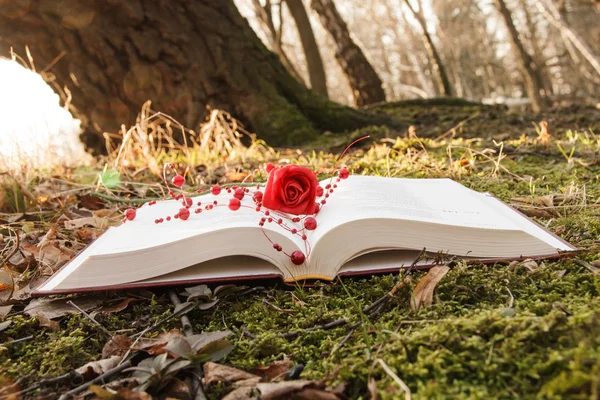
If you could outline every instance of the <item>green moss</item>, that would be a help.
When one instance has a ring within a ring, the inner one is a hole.
[[[193,311],[189,315],[196,331],[231,330],[234,349],[224,363],[247,370],[290,356],[294,364],[304,364],[303,379],[325,379],[330,383],[347,382],[348,398],[368,398],[367,378],[374,377],[381,399],[403,398],[400,388],[376,360],[380,359],[411,388],[414,399],[590,398],[600,393],[600,279],[570,259],[540,262],[533,271],[519,264],[473,265],[456,264],[437,286],[433,306],[413,313],[409,307],[411,290],[424,273],[414,273],[412,286],[403,290],[387,304],[378,317],[364,322],[341,348],[337,347],[347,335],[346,326],[330,330],[304,330],[344,317],[350,324],[363,320],[359,311],[389,291],[398,277],[389,275],[343,280],[343,284],[291,288],[272,283],[264,293],[222,302],[209,311]],[[315,143],[315,147],[338,151],[352,139],[368,134],[375,138],[367,147],[358,146],[344,161],[354,173],[404,177],[450,177],[478,191],[488,191],[507,202],[517,197],[556,195],[573,189],[578,195],[577,199],[558,208],[555,216],[534,218],[576,245],[593,249],[577,257],[590,263],[600,258],[600,251],[591,247],[600,239],[600,167],[594,163],[600,144],[598,138],[576,124],[596,124],[598,113],[591,110],[571,110],[578,118],[564,112],[539,117],[551,121],[552,142],[546,147],[535,142],[536,130],[530,117],[507,113],[503,108],[443,101],[423,104],[417,102],[383,105],[368,111],[384,113],[415,126],[417,137],[403,138],[404,132],[379,125],[348,129],[348,136],[328,136]],[[14,324],[0,335],[0,343],[33,335],[33,340],[4,345],[0,357],[0,374],[14,380],[32,370],[31,383],[44,374],[58,375],[99,357],[106,338],[95,326],[79,316],[67,316],[60,321],[61,330],[55,333],[20,315],[8,317]],[[142,300],[120,313],[95,317],[109,331],[128,333],[140,330],[167,315],[173,309],[162,291],[151,300]],[[290,151],[281,156],[317,168],[332,166],[335,154]],[[477,113],[455,133],[466,137],[433,140],[426,137],[442,134]],[[291,117],[281,114],[280,130],[292,129],[295,109]],[[210,389],[210,398],[220,398],[230,387],[219,385]],[[176,318],[160,327],[162,331],[180,327],[180,323]],[[300,336],[286,340],[280,335],[289,332],[300,332]],[[502,147],[492,141],[500,135],[505,138]],[[257,337],[251,340],[245,333],[245,328]],[[315,111],[321,104],[314,99]],[[342,131],[351,125],[338,125]]]

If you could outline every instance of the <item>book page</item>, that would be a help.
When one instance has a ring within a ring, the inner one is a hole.
[[[103,243],[102,247],[96,249],[94,255],[111,254],[147,249],[199,235],[234,228],[257,228],[257,234],[262,236],[258,224],[262,215],[255,211],[255,205],[248,194],[241,203],[248,206],[235,211],[230,210],[227,205],[232,195],[223,190],[220,195],[206,195],[193,197],[194,205],[190,209],[190,216],[188,220],[182,221],[172,218],[182,206],[180,201],[170,200],[160,201],[151,206],[147,204],[138,209],[136,217],[133,221],[129,221],[113,230],[108,243]],[[282,228],[276,224],[265,224],[264,230],[280,233],[288,237],[303,248],[303,244],[301,240],[290,235]],[[211,204],[215,199],[221,204],[210,210],[204,210],[204,205]],[[171,216],[171,221],[156,224],[154,219],[166,217]],[[271,245],[265,237],[265,249],[270,249]],[[203,208],[199,215],[194,212],[196,208]],[[244,238],[232,237],[232,240],[243,240]],[[199,201],[201,203],[200,207],[196,206]]]
[[[521,229],[515,222],[502,216],[482,194],[471,190],[449,179],[411,179],[358,176],[351,176],[346,180],[339,182],[338,186],[328,199],[326,204],[317,216],[318,227],[315,233],[317,240],[328,231],[342,224],[358,220],[376,218],[399,219],[474,228],[509,230]],[[323,181],[323,186],[330,181]]]

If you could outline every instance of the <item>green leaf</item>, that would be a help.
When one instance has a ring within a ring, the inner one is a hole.
[[[192,348],[190,344],[187,339],[188,338],[182,337],[174,337],[164,346],[164,350],[172,354],[182,357],[184,357],[192,352]]]
[[[214,341],[218,341],[224,339],[228,336],[231,335],[231,331],[218,331],[214,332],[211,332],[194,335],[188,337],[188,341],[190,342],[192,348],[192,352],[197,353],[208,344]]]
[[[116,188],[121,184],[121,180],[120,173],[117,171],[113,169],[107,169],[107,170],[101,173],[100,176],[100,182],[105,186],[110,189],[112,189]]]
[[[233,345],[228,341],[224,339],[221,340],[213,341],[209,343],[198,351],[196,356],[190,358],[197,362],[206,362],[211,361],[215,362],[220,360],[226,357],[233,349]]]

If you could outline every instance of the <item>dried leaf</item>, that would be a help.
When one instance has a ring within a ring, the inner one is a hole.
[[[262,400],[281,399],[293,399],[332,400],[337,400],[340,398],[332,393],[322,390],[324,387],[321,382],[305,380],[296,380],[294,381],[288,381],[272,383],[258,383],[256,388],[260,391]]]
[[[212,362],[208,362],[203,365],[205,384],[210,384],[214,382],[222,382],[229,383],[252,379],[260,379],[260,377],[258,376],[232,367],[226,366]]]
[[[104,209],[104,205],[107,203],[103,199],[97,196],[87,194],[77,196],[79,200],[78,207],[83,208],[91,210],[95,210]]]
[[[4,331],[6,329],[11,325],[13,321],[9,320],[8,321],[2,322],[0,324],[0,332]]]
[[[414,289],[411,301],[411,311],[417,311],[422,307],[429,307],[433,302],[433,294],[436,286],[448,272],[450,268],[446,266],[435,266],[429,270],[428,274],[421,279]]]
[[[84,376],[86,380],[88,380],[100,375],[117,366],[122,357],[114,355],[109,358],[96,361],[92,361],[76,369],[76,372]]]
[[[0,321],[4,319],[10,312],[11,311],[13,306],[12,305],[9,305],[5,306],[0,306]]]
[[[90,243],[96,239],[97,239],[97,237],[96,233],[89,228],[84,227],[79,229],[75,232],[75,234],[78,240],[83,242],[86,243]]]
[[[59,318],[68,314],[80,313],[78,310],[69,304],[66,303],[71,300],[80,308],[85,311],[98,307],[105,299],[98,296],[85,296],[80,298],[69,299],[61,298],[57,299],[45,298],[36,298],[29,303],[24,310],[24,313],[32,317],[37,317],[41,316],[50,319]]]
[[[126,309],[131,302],[137,300],[133,298],[126,298],[120,302],[111,306],[104,306],[99,309],[96,313],[99,313],[110,314],[122,311]]]
[[[234,390],[225,396],[222,400],[256,400],[260,398],[256,395],[253,395],[254,387],[249,387],[243,386],[245,387],[240,387]]]
[[[53,321],[45,316],[43,315],[38,315],[37,318],[38,321],[40,326],[46,327],[50,329],[55,332],[60,330],[60,327],[58,322],[57,321]]]
[[[4,291],[5,290],[13,290],[14,288],[13,278],[12,278],[10,272],[5,268],[1,269],[0,270],[0,292]]]
[[[290,370],[291,366],[291,361],[289,358],[285,358],[282,360],[278,360],[267,366],[262,366],[255,368],[253,372],[258,375],[262,377],[264,380],[269,381],[282,376]]]
[[[173,330],[168,332],[159,334],[159,335],[153,338],[141,338],[138,342],[135,347],[136,350],[142,350],[152,355],[157,355],[165,353],[166,351],[164,348],[173,338],[178,337],[184,337],[183,333],[178,330]]]
[[[105,345],[102,351],[102,358],[108,358],[115,355],[121,356],[127,352],[133,342],[127,335],[116,335],[111,338]]]
[[[101,387],[102,386],[93,385],[88,389],[92,392],[101,400],[152,400],[152,396],[145,392],[140,392],[134,391],[127,389],[119,389],[115,394]]]
[[[44,265],[50,267],[52,273],[55,272],[63,265],[74,257],[75,253],[74,251],[60,245],[58,241],[50,241],[41,246],[42,242],[36,246],[24,244],[22,248],[26,251],[32,254],[39,263]]]
[[[537,262],[531,259],[527,259],[529,260],[525,260],[522,262],[522,266],[528,270],[530,272],[536,272],[539,268],[539,266]]]
[[[120,220],[116,219],[110,219],[103,217],[94,217],[86,217],[64,221],[64,225],[66,229],[72,230],[81,228],[87,225],[95,228],[102,229],[106,229],[111,226],[116,226],[120,225]]]

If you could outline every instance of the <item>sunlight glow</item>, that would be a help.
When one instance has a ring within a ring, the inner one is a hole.
[[[81,130],[80,122],[61,106],[59,97],[46,83],[40,75],[24,67],[15,61],[0,58],[0,113],[2,117],[0,127],[0,172],[28,169],[38,170],[61,166],[71,166],[84,160],[88,157],[79,138]]]

